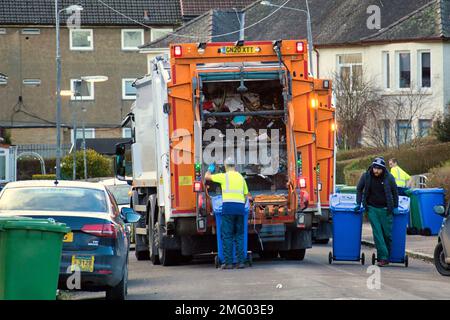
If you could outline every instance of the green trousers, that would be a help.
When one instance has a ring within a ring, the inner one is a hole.
[[[373,235],[374,240],[377,251],[377,260],[389,260],[392,238],[392,230],[393,218],[392,214],[388,214],[387,209],[383,208],[376,208],[368,205],[368,214],[369,220],[371,224]]]

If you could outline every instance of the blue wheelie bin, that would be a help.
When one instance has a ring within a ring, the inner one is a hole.
[[[217,254],[215,258],[215,264],[216,268],[217,268],[224,263],[223,247],[222,243],[221,232],[222,206],[222,195],[217,195],[211,197],[213,212],[215,217],[216,225],[217,247]],[[251,267],[252,263],[252,253],[248,251],[248,217],[250,209],[250,205],[248,199],[245,206],[244,227],[244,247],[243,245],[244,254],[247,258],[247,262]],[[234,245],[233,250],[233,263],[236,264],[237,262],[236,253],[235,251],[236,249]]]
[[[419,205],[419,209],[422,220],[422,227],[421,234],[428,236],[433,235],[437,235],[441,227],[443,221],[443,217],[438,215],[434,211],[434,206],[439,205],[445,205],[445,193],[444,189],[440,188],[429,188],[425,189],[415,189],[412,191],[413,195],[417,196]]]
[[[398,213],[393,215],[392,236],[392,240],[389,261],[391,263],[398,263],[403,264],[408,268],[408,257],[405,253],[407,228],[409,218],[410,204],[410,198],[405,196],[399,196],[399,202]],[[374,265],[377,260],[376,254],[374,252],[372,255],[372,264]]]
[[[363,209],[361,208],[359,212],[355,212],[354,209],[356,205],[356,194],[333,194],[330,199],[330,207],[332,215],[333,225],[333,251],[329,253],[329,265],[334,261],[360,261],[363,266],[365,262],[365,255],[361,251],[362,221],[363,223]]]

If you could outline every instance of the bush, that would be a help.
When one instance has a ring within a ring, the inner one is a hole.
[[[112,163],[111,159],[100,154],[93,150],[89,149],[86,150],[87,172],[87,178],[105,177],[113,175]],[[73,175],[73,155],[71,154],[63,158],[61,165],[61,172],[62,176],[66,179],[72,179]],[[84,171],[83,150],[76,151],[76,179],[84,179]]]
[[[433,126],[433,132],[439,141],[444,142],[450,142],[450,114],[448,114],[444,117],[442,117],[436,120]]]
[[[338,151],[336,159],[338,161],[342,161],[354,159],[369,155],[375,155],[382,152],[383,150],[384,149],[376,148],[357,148],[359,149],[346,150],[342,151]]]
[[[431,169],[429,174],[428,177],[427,187],[429,187],[444,188],[446,192],[446,201],[449,202],[450,200],[450,162],[448,162],[445,166]]]
[[[33,174],[32,176],[32,180],[56,180],[56,174]]]
[[[345,179],[346,185],[352,186],[356,186],[358,183],[362,175],[366,170],[362,169],[357,169],[355,170],[346,170],[345,173]]]
[[[345,177],[344,170],[347,165],[351,164],[354,160],[350,159],[351,160],[337,161],[336,162],[336,183],[339,184],[345,184]]]

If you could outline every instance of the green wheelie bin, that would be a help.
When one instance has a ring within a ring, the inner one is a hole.
[[[63,241],[64,235],[71,230],[64,224],[58,223],[51,219],[32,219],[24,217],[0,217],[0,300],[55,300],[57,288]]]
[[[422,214],[420,209],[419,196],[413,191],[416,189],[409,189],[405,191],[405,193],[409,198],[410,196],[410,214],[407,231],[407,234],[411,235],[415,235],[420,234],[423,228]]]
[[[356,194],[357,192],[357,187],[355,186],[345,186],[341,188],[340,189],[338,193],[345,194]]]

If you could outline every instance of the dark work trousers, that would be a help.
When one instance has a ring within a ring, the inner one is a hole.
[[[222,215],[221,234],[223,247],[224,259],[225,264],[233,264],[233,247],[235,244],[236,252],[237,263],[245,263],[246,259],[244,252],[244,215],[237,215],[225,214]]]

